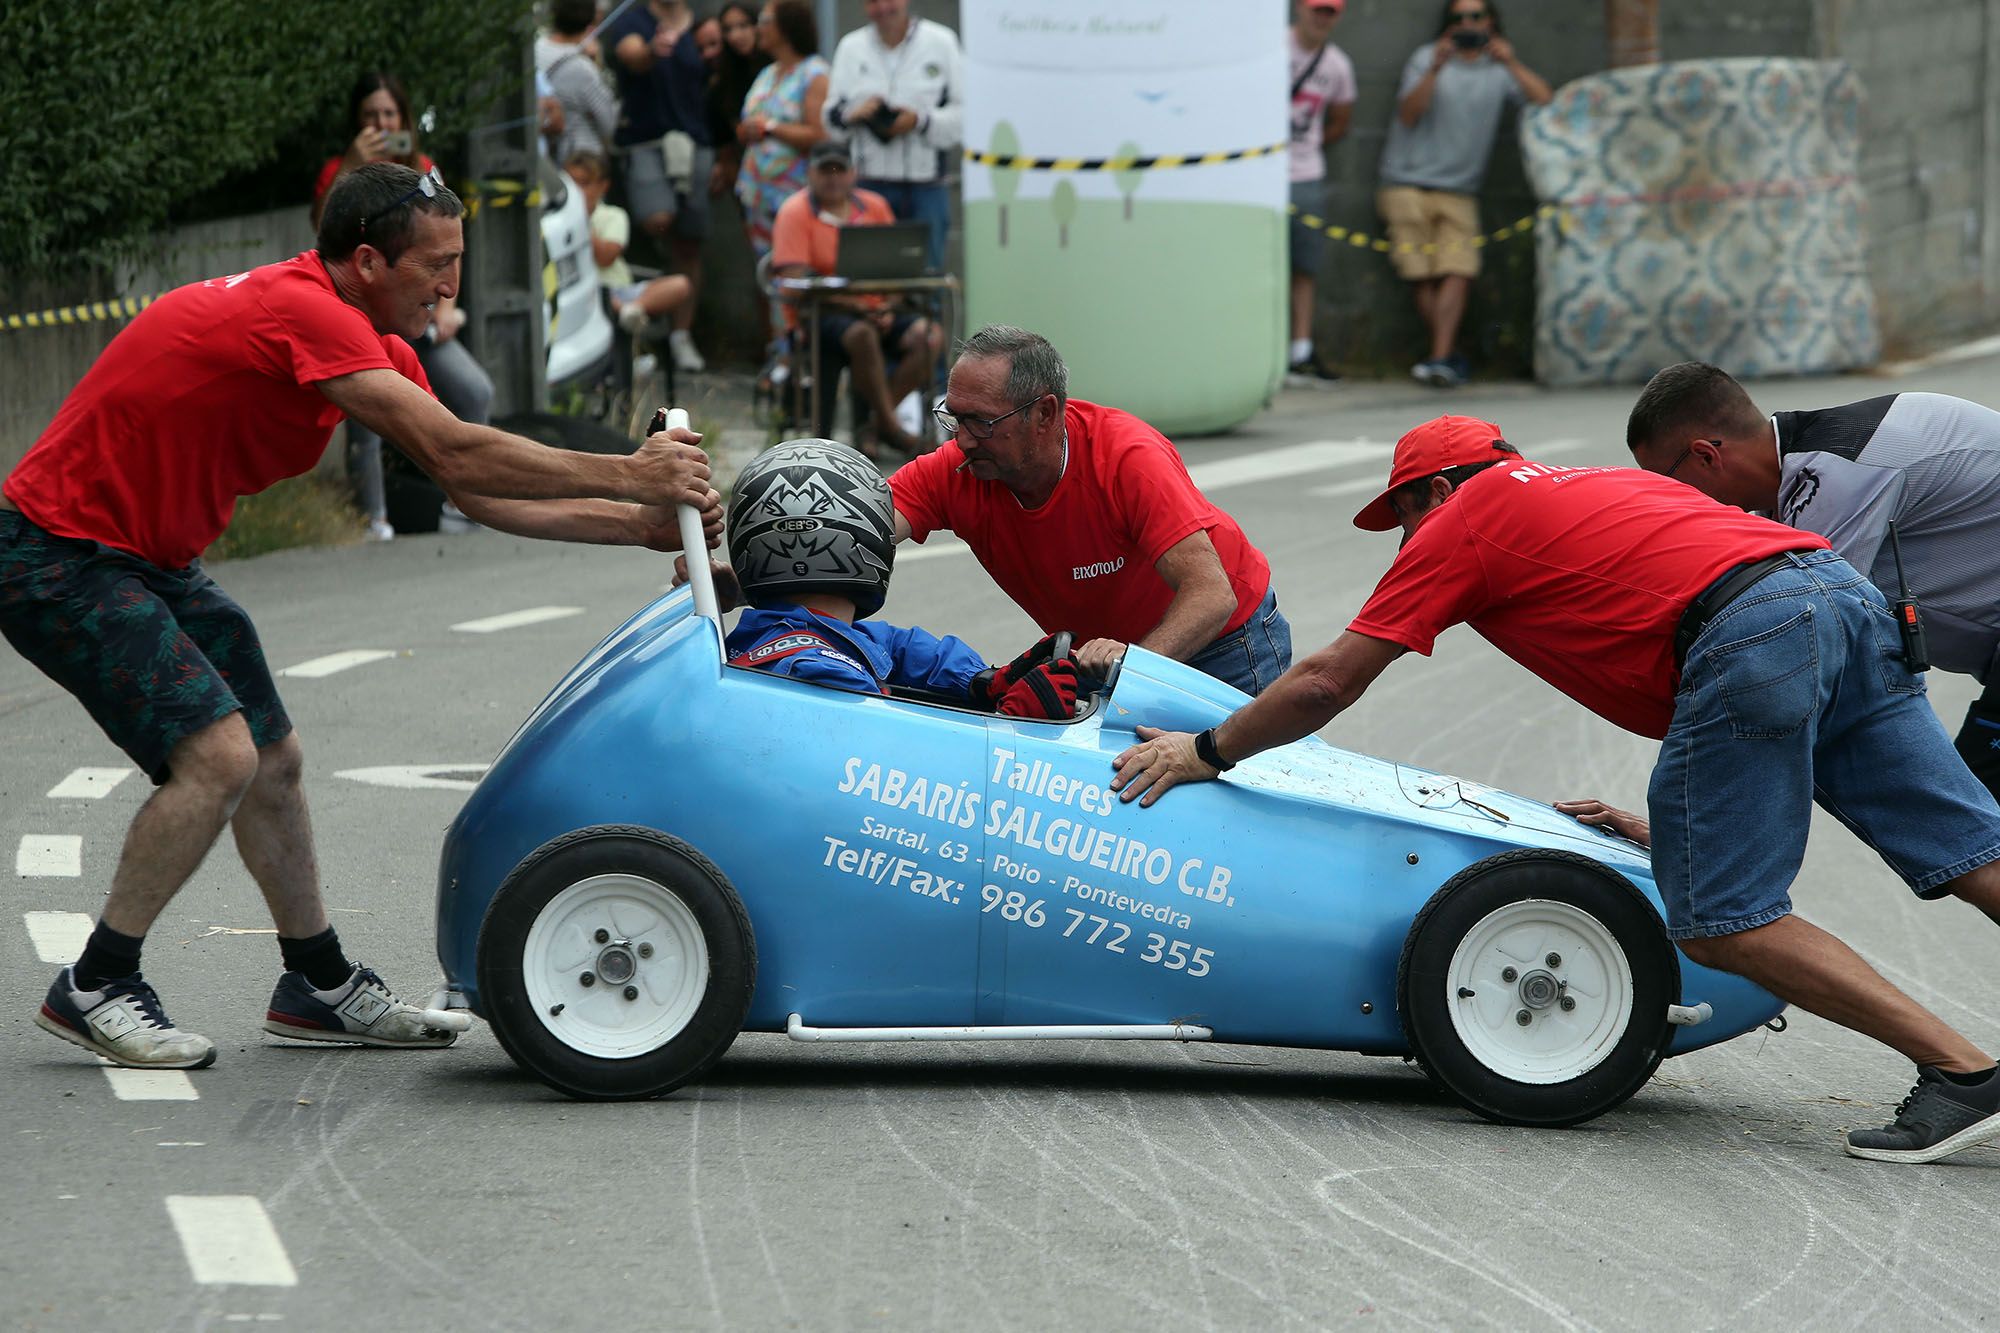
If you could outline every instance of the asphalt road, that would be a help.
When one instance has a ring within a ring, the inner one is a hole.
[[[704,1083],[656,1103],[583,1106],[520,1075],[483,1027],[446,1052],[385,1053],[286,1046],[258,1028],[278,957],[258,895],[226,840],[157,925],[145,963],[177,1021],[218,1040],[219,1063],[186,1079],[122,1081],[31,1025],[63,924],[95,912],[145,781],[132,775],[94,797],[48,796],[79,767],[126,767],[76,706],[10,653],[0,653],[0,854],[20,848],[0,926],[1,1327],[334,1329],[1270,1327],[1959,1327],[1991,1321],[2000,1296],[1989,1253],[2000,1152],[1981,1148],[1934,1167],[1877,1166],[1841,1155],[1844,1129],[1888,1120],[1912,1076],[1895,1056],[1809,1017],[1671,1062],[1625,1108],[1568,1132],[1515,1131],[1475,1120],[1400,1061],[1265,1049],[1123,1044],[800,1047],[774,1036],[744,1037]],[[366,648],[394,654],[332,674],[281,681],[301,731],[328,895],[348,947],[412,996],[432,987],[431,894],[437,847],[462,791],[385,788],[338,775],[371,766],[483,764],[569,664],[666,581],[660,556],[541,545],[486,533],[276,555],[215,570],[255,617],[280,668]],[[1445,408],[1494,416],[1525,453],[1558,462],[1621,462],[1626,393],[1352,386],[1292,395],[1238,434],[1185,447],[1272,562],[1302,653],[1337,633],[1390,559],[1394,541],[1347,524],[1386,471],[1385,448],[1299,449],[1318,440],[1379,443]],[[1653,746],[1589,716],[1460,628],[1429,659],[1405,658],[1328,735],[1338,743],[1547,798],[1588,793],[1639,806]],[[1800,907],[1989,1049],[2000,1043],[1993,974],[2000,938],[1960,904],[1922,905],[1832,819],[1820,820],[1797,894]],[[1010,656],[1034,631],[963,554],[900,560],[890,613]],[[1982,396],[1995,365],[1971,362],[1905,377],[1756,386],[1766,409],[1822,405],[1910,387]],[[483,635],[449,626],[540,606],[580,611]],[[1971,685],[1939,676],[1933,699],[1955,728]]]

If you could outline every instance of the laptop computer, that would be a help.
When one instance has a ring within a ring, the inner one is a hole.
[[[858,280],[889,280],[922,277],[927,273],[929,226],[921,222],[895,222],[884,224],[841,227],[838,239],[834,276]]]

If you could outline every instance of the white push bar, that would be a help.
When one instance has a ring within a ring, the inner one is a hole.
[[[798,1042],[904,1042],[929,1041],[1028,1040],[1154,1040],[1204,1041],[1212,1038],[1212,1029],[1188,1023],[1113,1025],[894,1027],[882,1028],[821,1028],[805,1026],[801,1014],[793,1013],[788,1017],[787,1036]]]
[[[453,987],[441,986],[434,992],[429,1007],[423,1010],[420,1017],[427,1026],[462,1033],[471,1029],[473,1018],[462,992]]]
[[[1674,1004],[1668,1005],[1668,1020],[1671,1025],[1680,1026],[1695,1026],[1712,1018],[1713,1010],[1709,1002],[1701,1002],[1693,1006]]]
[[[720,616],[700,513],[691,504],[681,503],[676,506],[682,549],[686,563],[697,614],[719,624]],[[690,417],[685,409],[671,408],[666,411],[666,428],[690,428]]]

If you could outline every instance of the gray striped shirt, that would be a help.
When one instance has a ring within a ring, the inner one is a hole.
[[[1823,410],[1778,413],[1773,417],[1781,463],[1778,520],[1825,536],[1837,552],[1893,598],[1898,576],[1887,534],[1892,519],[1901,545],[1903,571],[1921,609],[1935,666],[1987,681],[2000,651],[2000,412],[1948,395],[1908,391]]]

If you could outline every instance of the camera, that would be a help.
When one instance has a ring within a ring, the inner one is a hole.
[[[1490,35],[1484,31],[1459,28],[1452,32],[1451,37],[1454,45],[1461,49],[1473,50],[1485,47],[1490,39]]]
[[[383,132],[385,151],[393,156],[408,156],[413,148],[413,135],[408,129]]]

